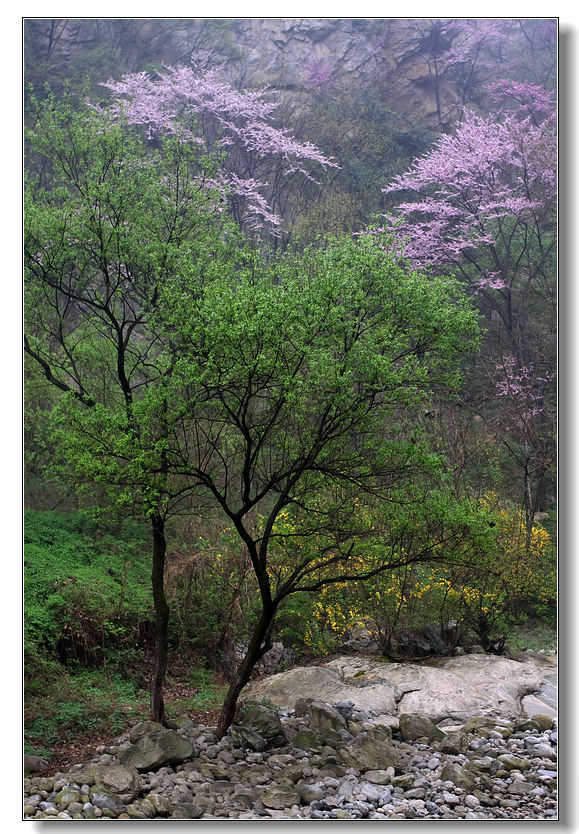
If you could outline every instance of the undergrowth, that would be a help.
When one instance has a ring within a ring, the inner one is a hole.
[[[82,511],[69,515],[29,510],[25,515],[24,612],[25,752],[36,752],[50,759],[51,752],[89,736],[98,744],[123,732],[130,725],[148,714],[148,688],[154,621],[150,576],[150,544],[148,527],[132,522],[107,527]],[[211,723],[223,701],[227,686],[224,677],[216,671],[216,635],[228,636],[231,647],[244,631],[244,621],[253,602],[239,576],[244,577],[248,567],[227,549],[223,530],[216,533],[221,549],[216,555],[204,545],[198,531],[184,528],[168,556],[167,589],[171,607],[170,659],[165,690],[166,709],[169,719],[184,714]],[[521,617],[508,630],[508,642],[513,649],[551,650],[556,648],[556,628],[544,621]],[[299,657],[317,659],[303,639],[303,627],[312,621],[311,599],[296,599],[297,611],[281,612],[277,632],[286,645],[293,645]]]

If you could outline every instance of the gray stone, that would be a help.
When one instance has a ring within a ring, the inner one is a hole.
[[[282,725],[277,711],[263,705],[255,704],[243,710],[242,726],[251,728],[261,736],[266,739],[272,739],[283,733]]]
[[[442,795],[443,800],[447,805],[452,806],[459,805],[460,799],[458,796],[447,791],[444,791]]]
[[[399,717],[399,727],[402,738],[406,741],[411,741],[423,737],[428,737],[434,728],[433,722],[427,716],[419,714],[408,714],[402,713]]]
[[[410,773],[393,777],[391,781],[393,787],[398,787],[404,789],[412,788],[415,783],[415,776]]]
[[[91,791],[90,799],[93,806],[97,809],[110,811],[115,815],[125,812],[126,807],[117,796],[112,796],[96,791]]]
[[[444,781],[449,781],[459,787],[469,791],[473,789],[476,783],[475,777],[467,770],[453,763],[448,762],[442,767],[441,774],[441,779]]]
[[[315,784],[300,783],[296,787],[300,800],[304,804],[309,804],[314,801],[323,799],[327,791],[326,785],[320,784]]]
[[[247,695],[256,698],[266,698],[279,707],[292,709],[300,697],[318,698],[328,703],[346,699],[353,702],[355,709],[372,710],[376,715],[401,713],[426,715],[435,722],[447,717],[463,721],[474,715],[502,716],[509,717],[520,713],[520,702],[522,695],[539,689],[544,673],[534,662],[520,662],[492,655],[469,654],[461,657],[445,658],[430,666],[407,663],[386,663],[365,658],[339,657],[322,667],[298,667],[251,685]]]
[[[24,754],[24,769],[32,773],[41,772],[47,769],[50,763],[44,758],[40,756],[28,754]]]
[[[436,725],[433,729],[429,737],[430,742],[434,744],[437,750],[443,753],[455,755],[466,752],[468,745],[468,739],[464,732],[447,730]]]
[[[508,798],[502,798],[499,802],[500,807],[505,808],[518,809],[520,805],[519,801]]]
[[[539,724],[540,728],[544,731],[552,729],[554,725],[554,721],[553,717],[540,713],[535,713],[532,717],[535,722]]]
[[[158,769],[164,765],[180,763],[193,756],[193,747],[190,741],[172,730],[161,729],[146,733],[138,738],[137,742],[118,756],[123,765],[136,768],[140,772]]]
[[[60,810],[67,808],[72,803],[80,803],[80,794],[78,790],[70,789],[65,788],[56,795],[55,802],[57,806]]]
[[[173,804],[164,794],[150,793],[145,797],[155,810],[157,816],[165,817],[170,815],[173,810]]]
[[[88,773],[91,783],[95,785],[95,789],[104,793],[108,794],[112,793],[116,795],[124,802],[130,802],[138,795],[142,788],[142,780],[135,767],[120,765],[103,766],[90,767]]]
[[[131,743],[135,743],[143,736],[154,731],[163,730],[163,725],[157,722],[147,720],[139,723],[132,728],[129,734],[129,739]]]
[[[526,771],[530,769],[531,765],[527,759],[510,754],[503,754],[498,757],[498,759],[503,765],[506,770],[515,770]]]
[[[359,681],[352,680],[350,684],[342,680],[339,670],[328,663],[328,667],[298,667],[250,685],[246,695],[257,700],[266,699],[270,701],[276,706],[287,709],[293,709],[297,700],[302,697],[319,699],[327,703],[346,700],[352,701],[358,710],[373,710],[376,714],[387,713],[392,714],[396,712],[396,705],[393,687],[378,684],[360,685]]]
[[[310,717],[310,726],[323,732],[327,730],[331,730],[336,731],[346,727],[346,720],[340,712],[332,706],[318,699],[312,699],[308,705],[308,710]]]
[[[404,795],[406,799],[424,799],[426,792],[425,788],[413,788],[406,791]]]
[[[548,744],[543,743],[539,743],[530,749],[529,753],[536,757],[545,758],[555,761],[557,758],[557,751]]]
[[[377,786],[369,782],[361,782],[358,787],[358,794],[359,798],[374,804],[378,802],[382,792]]]
[[[54,790],[55,779],[52,777],[42,777],[33,779],[33,783],[38,791],[45,791],[49,793]]]
[[[347,766],[356,768],[360,771],[377,770],[382,770],[390,766],[398,769],[402,763],[402,758],[398,750],[386,736],[379,738],[367,733],[360,733],[349,743],[337,751],[339,757]]]
[[[532,719],[520,719],[513,722],[512,728],[514,733],[523,732],[529,730],[536,731],[540,731],[540,726],[538,722]]]
[[[382,769],[380,770],[372,770],[364,772],[364,778],[369,782],[379,785],[383,786],[389,784],[391,779],[390,774],[386,770]]]
[[[308,728],[302,728],[296,735],[293,740],[293,746],[303,750],[308,750],[312,748],[320,747],[323,743],[321,735],[315,730]]]
[[[171,819],[198,819],[202,817],[204,812],[201,807],[192,803],[185,802],[181,802],[176,804],[172,813],[171,814]]]
[[[534,784],[521,780],[517,780],[508,786],[507,790],[508,794],[523,795],[531,792],[535,786]]]
[[[279,810],[290,807],[295,804],[299,804],[300,798],[295,786],[288,780],[282,780],[279,784],[271,786],[261,794],[261,800],[264,806],[268,808]]]
[[[257,752],[262,752],[267,747],[267,741],[264,737],[254,730],[247,726],[240,726],[232,725],[230,729],[231,736],[241,747],[253,750]]]

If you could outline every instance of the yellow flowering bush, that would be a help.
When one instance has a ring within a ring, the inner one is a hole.
[[[363,582],[341,583],[325,586],[313,599],[288,602],[288,619],[301,624],[295,631],[309,650],[316,654],[325,654],[335,650],[353,629],[362,626],[369,631],[385,655],[395,654],[396,635],[405,630],[416,630],[427,625],[443,625],[449,621],[458,621],[486,647],[501,632],[508,631],[509,625],[530,616],[545,619],[553,618],[556,607],[556,562],[554,545],[546,529],[537,522],[528,532],[523,515],[489,494],[474,505],[472,510],[491,533],[490,540],[476,539],[474,547],[469,547],[470,528],[464,530],[464,550],[438,562],[423,564],[419,562],[379,574]],[[364,560],[364,548],[360,548],[359,560]],[[366,552],[371,553],[371,548],[366,545]]]

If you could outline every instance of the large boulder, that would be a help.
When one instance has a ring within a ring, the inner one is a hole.
[[[359,686],[363,680],[367,689],[372,685],[384,687],[395,696],[397,708],[389,712],[427,715],[435,724],[447,717],[462,722],[474,714],[510,718],[522,714],[521,697],[539,689],[544,676],[539,667],[532,662],[519,662],[492,655],[470,655],[442,659],[431,665],[421,665],[413,663],[385,663],[365,658],[340,657],[328,663],[326,668],[339,670],[345,684]]]
[[[317,698],[301,698],[296,701],[295,707],[297,716],[308,714],[310,727],[317,729],[323,732],[329,730],[335,731],[346,728],[347,724],[346,720],[342,714],[335,708],[331,705]]]
[[[264,751],[267,745],[267,741],[262,735],[258,733],[250,727],[244,726],[231,725],[230,730],[231,736],[240,747],[246,749],[250,749],[254,751],[260,752]]]
[[[129,745],[127,749],[120,751],[118,756],[122,764],[132,767],[141,772],[155,770],[165,765],[176,764],[184,761],[193,755],[193,747],[190,741],[174,731],[161,728],[142,734],[135,743]]]
[[[545,678],[545,670],[532,661],[521,662],[493,655],[468,654],[463,656],[444,658],[430,664],[404,663],[387,663],[369,658],[341,656],[323,666],[311,667],[298,667],[252,684],[247,691],[248,696],[257,700],[269,700],[279,708],[294,709],[300,698],[320,700],[332,705],[347,700],[353,705],[353,709],[363,711],[371,716],[413,714],[424,715],[436,724],[447,718],[463,723],[472,715],[510,719],[523,715],[522,698],[529,693],[539,691]]]
[[[135,725],[129,732],[129,738],[130,742],[135,743],[141,738],[147,734],[156,731],[160,731],[164,729],[162,724],[154,721],[146,720]]]
[[[513,717],[522,713],[521,700],[522,696],[540,687],[541,675],[536,666],[526,663],[521,663],[496,656],[471,654],[442,660],[436,666],[406,667],[397,664],[398,668],[391,672],[391,681],[399,687],[410,682],[413,688],[405,692],[399,703],[400,712],[421,713],[429,716],[435,723],[447,717],[464,720],[473,715],[487,715]]]
[[[417,714],[406,714],[402,713],[399,718],[399,727],[401,735],[404,741],[412,741],[422,737],[428,737],[434,728],[434,724],[428,716]]]
[[[339,669],[329,665],[325,667],[296,667],[250,685],[246,692],[247,696],[257,700],[268,700],[277,707],[287,709],[294,709],[297,700],[302,697],[317,699],[330,704],[338,701],[351,700],[357,710],[372,711],[376,714],[395,714],[396,708],[393,686],[383,682],[366,686],[357,682],[343,682]]]
[[[130,802],[140,793],[142,786],[142,781],[135,767],[122,765],[99,765],[91,767],[88,772],[89,776],[94,782],[95,790],[107,794],[115,794],[118,798],[124,802]]]
[[[250,728],[268,740],[275,738],[283,733],[283,729],[280,718],[276,710],[260,704],[254,704],[244,709],[242,714],[241,725]]]

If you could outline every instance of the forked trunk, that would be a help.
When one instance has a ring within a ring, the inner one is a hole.
[[[153,720],[163,724],[165,720],[165,712],[163,694],[163,689],[167,666],[169,608],[164,589],[164,576],[166,549],[165,527],[163,518],[159,515],[155,515],[152,519],[153,549],[152,576],[152,586],[156,620],[155,645],[150,695],[150,712]]]

